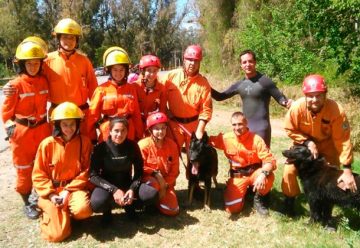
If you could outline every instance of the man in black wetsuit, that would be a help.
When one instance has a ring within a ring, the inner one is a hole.
[[[245,74],[245,78],[232,84],[228,89],[221,93],[213,89],[211,89],[212,98],[218,101],[221,101],[229,98],[237,94],[241,96],[243,107],[243,112],[248,122],[249,129],[263,138],[267,146],[270,147],[271,139],[271,130],[269,112],[269,107],[271,96],[281,105],[287,108],[291,107],[292,100],[285,97],[279,90],[271,79],[256,71],[256,56],[254,52],[250,50],[245,50],[240,55],[240,59],[241,67]]]

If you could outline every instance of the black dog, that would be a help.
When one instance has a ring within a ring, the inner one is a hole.
[[[213,179],[216,187],[217,187],[217,182],[216,178],[218,171],[218,158],[216,150],[207,143],[209,138],[205,132],[204,135],[200,140],[197,139],[194,133],[192,133],[188,156],[189,160],[187,168],[187,178],[189,179],[188,186],[188,200],[189,206],[191,206],[193,198],[195,186],[199,185],[199,181],[204,182],[204,204],[207,209],[210,209],[210,201],[211,179]]]
[[[345,207],[355,207],[360,209],[360,176],[354,173],[354,175],[358,191],[353,193],[348,190],[345,191],[339,188],[337,180],[342,175],[343,171],[334,166],[331,166],[327,164],[324,158],[313,159],[311,152],[306,146],[296,145],[291,148],[282,152],[287,159],[287,163],[294,164],[298,171],[298,174],[310,207],[310,214],[311,221],[320,222],[324,225],[330,224],[332,209],[334,204]]]

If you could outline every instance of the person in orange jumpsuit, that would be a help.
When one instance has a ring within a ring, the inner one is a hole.
[[[36,152],[41,141],[52,133],[50,126],[47,122],[46,114],[47,112],[46,107],[48,95],[48,85],[46,79],[39,74],[43,60],[46,56],[41,46],[31,41],[27,41],[21,43],[17,48],[15,58],[15,62],[18,67],[18,76],[8,83],[16,90],[14,94],[5,98],[2,108],[2,119],[5,125],[12,152],[12,160],[17,173],[16,191],[20,194],[24,202],[24,212],[27,217],[31,219],[36,219],[39,215],[35,205],[29,202],[29,197],[31,193],[32,187],[31,175]]]
[[[338,179],[339,187],[344,190],[349,189],[353,192],[357,190],[351,168],[353,157],[352,145],[350,139],[350,128],[348,120],[342,107],[334,101],[326,97],[327,89],[324,77],[320,75],[315,74],[305,77],[303,83],[302,90],[305,96],[297,100],[291,107],[286,115],[284,124],[287,135],[293,140],[294,144],[304,144],[309,148],[314,158],[323,156],[330,164],[343,167],[343,173]],[[284,168],[282,184],[282,190],[285,196],[285,212],[291,216],[295,215],[294,207],[295,201],[295,197],[300,194],[300,189],[297,180],[297,171],[294,165],[286,164]]]
[[[155,188],[158,192],[158,201],[157,206],[160,212],[166,215],[173,216],[179,214],[179,207],[174,187],[176,183],[176,179],[179,174],[179,156],[176,143],[166,136],[167,125],[168,121],[167,117],[163,112],[158,112],[149,115],[146,122],[148,128],[152,136],[143,139],[138,142],[144,162],[144,172],[143,181],[147,184]]]
[[[166,96],[165,89],[164,85],[159,82],[157,78],[157,74],[161,66],[160,59],[153,55],[144,55],[140,60],[139,66],[141,74],[139,79],[136,82],[139,87],[137,87],[137,90],[140,109],[141,114],[144,125],[149,114],[159,111],[165,113],[166,109]]]
[[[233,132],[217,135],[219,136],[210,136],[210,144],[216,148],[223,150],[230,163],[230,177],[226,184],[226,188],[224,193],[225,207],[226,211],[232,214],[240,212],[244,205],[245,194],[250,186],[255,193],[254,202],[254,206],[256,210],[260,215],[265,216],[269,214],[268,210],[266,206],[264,197],[269,193],[272,187],[274,179],[273,171],[276,167],[275,159],[262,138],[256,134],[250,132],[247,126],[247,120],[242,112],[236,112],[232,114],[231,121]]]
[[[141,119],[136,87],[134,84],[127,84],[127,78],[129,71],[130,60],[126,51],[119,47],[111,47],[105,51],[103,58],[104,67],[110,74],[109,80],[97,87],[90,102],[88,127],[90,133],[94,133],[95,128],[99,126],[100,132],[98,142],[106,141],[109,135],[109,123],[112,118],[119,117],[123,117],[127,119],[129,123],[128,138],[132,140],[140,140],[143,136],[143,125]],[[96,140],[96,137],[92,137],[92,140]]]
[[[49,100],[51,104],[48,114],[50,116],[53,109],[57,105],[66,101],[72,102],[78,105],[86,115],[81,125],[81,133],[90,137],[92,135],[87,133],[87,115],[89,106],[87,102],[91,97],[97,86],[97,80],[91,62],[85,55],[81,54],[76,50],[79,44],[79,37],[81,36],[82,30],[79,24],[70,18],[66,18],[59,21],[55,27],[53,33],[56,37],[58,42],[58,50],[50,53],[44,61],[43,70],[42,72],[48,81],[49,87]],[[4,95],[8,96],[15,93],[13,89],[7,85],[4,88]]]
[[[164,79],[166,95],[168,105],[170,121],[169,123],[170,129],[170,135],[173,136],[180,150],[184,143],[187,151],[190,143],[190,137],[187,132],[195,132],[196,138],[201,139],[204,133],[207,122],[211,119],[212,111],[211,88],[206,78],[199,73],[200,65],[202,58],[202,48],[197,45],[191,45],[185,49],[183,57],[184,62],[182,69],[177,69],[170,71]]]
[[[58,242],[67,238],[71,233],[71,218],[78,220],[84,219],[90,217],[92,213],[87,187],[89,176],[90,155],[92,150],[92,145],[89,138],[79,133],[81,119],[83,119],[84,114],[76,104],[67,102],[58,105],[53,111],[51,118],[54,124],[53,136],[48,137],[42,141],[37,152],[35,163],[32,175],[33,185],[39,196],[38,206],[42,211],[42,216],[40,220],[41,237],[46,240],[53,242]]]

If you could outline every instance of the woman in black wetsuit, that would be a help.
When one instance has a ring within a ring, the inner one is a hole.
[[[143,172],[143,161],[140,150],[136,142],[127,139],[128,123],[125,118],[115,118],[110,123],[110,134],[108,140],[95,146],[91,159],[90,174],[90,180],[96,187],[92,193],[90,202],[94,212],[103,212],[103,223],[110,223],[112,219],[111,209],[114,202],[118,205],[125,208],[126,214],[131,218],[136,217],[135,212],[134,201],[139,200],[146,204],[150,204],[156,201],[158,192],[151,187],[145,184],[141,183],[141,179]]]
[[[264,75],[256,71],[256,56],[254,52],[250,50],[245,50],[240,55],[240,61],[242,70],[245,72],[245,78],[232,84],[228,89],[221,93],[213,89],[211,91],[212,97],[217,101],[221,101],[229,98],[237,94],[239,94],[242,100],[243,106],[243,112],[248,122],[249,129],[263,138],[267,146],[270,147],[271,139],[271,130],[269,112],[269,105],[272,96],[280,105],[289,108],[293,100],[285,98],[287,97],[281,93],[272,80]]]

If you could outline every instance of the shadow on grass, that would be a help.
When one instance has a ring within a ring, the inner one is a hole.
[[[101,222],[102,214],[94,215],[86,220],[74,222],[73,228],[73,232],[69,240],[77,240],[85,233],[91,236],[95,239],[101,242],[112,241],[116,239],[132,238],[139,232],[150,234],[156,233],[163,228],[167,229],[180,230],[187,226],[198,223],[198,219],[191,216],[184,211],[181,211],[179,215],[174,217],[170,217],[162,215],[158,212],[150,211],[152,212],[145,211],[138,213],[138,219],[134,220],[130,220],[122,209],[118,209],[113,212],[113,222],[105,227]]]

